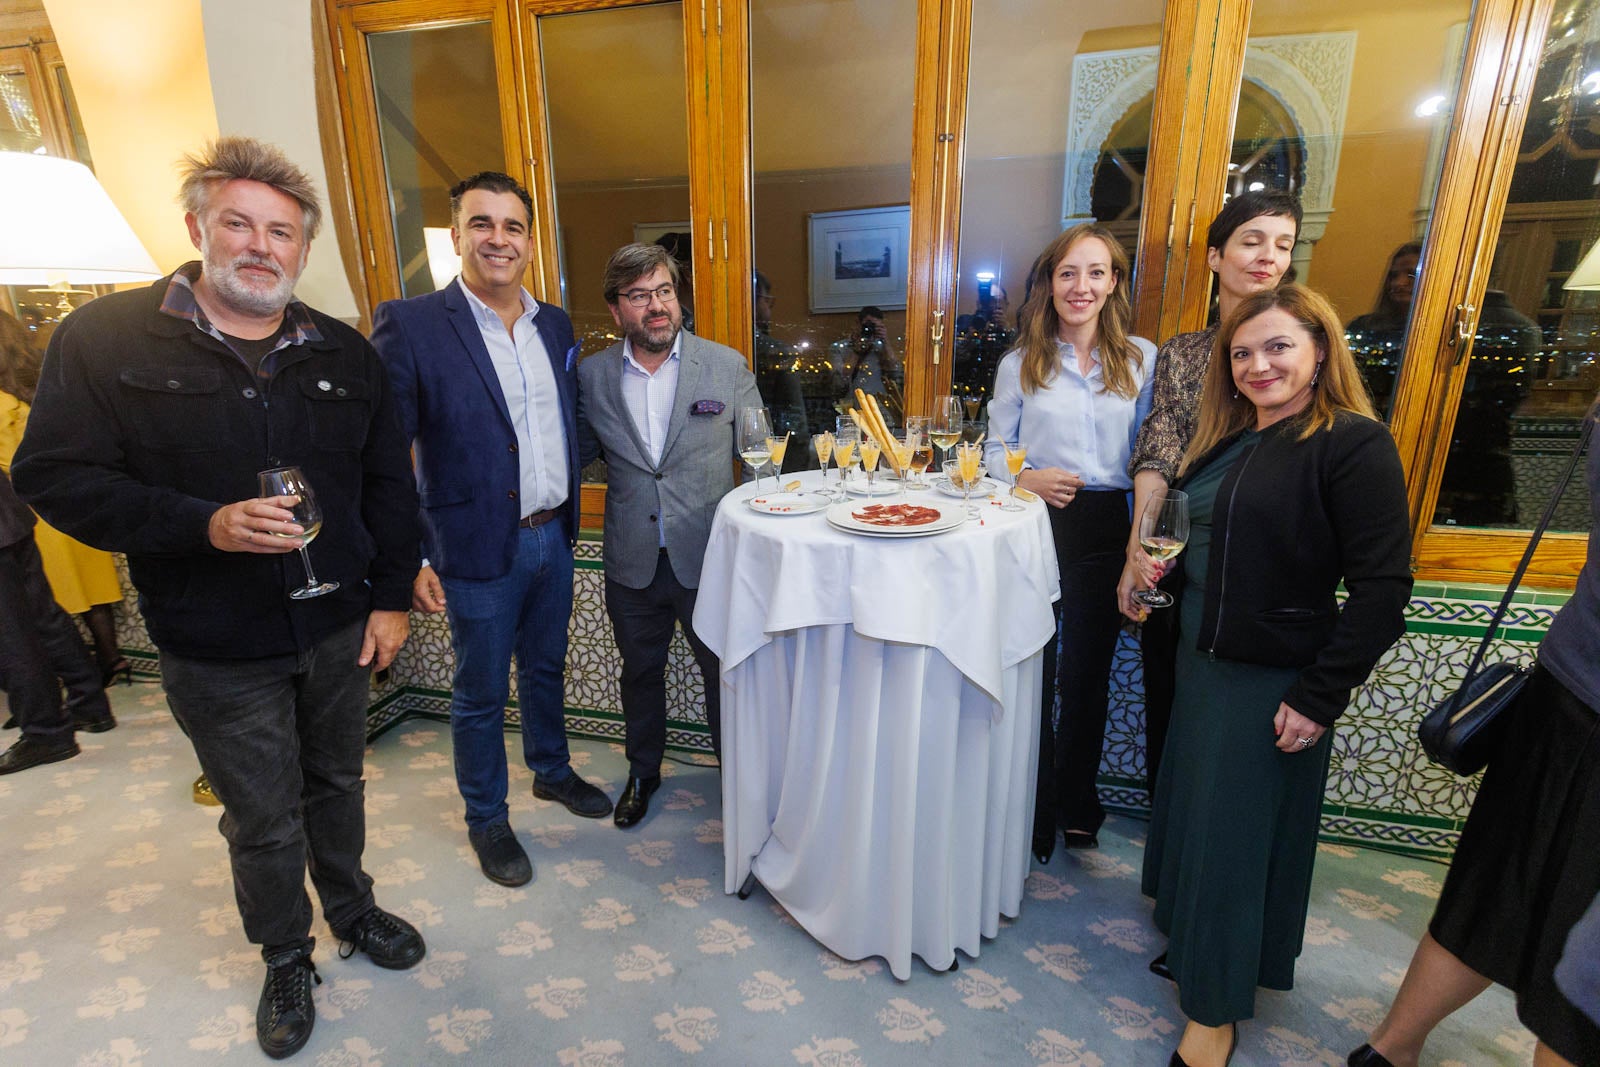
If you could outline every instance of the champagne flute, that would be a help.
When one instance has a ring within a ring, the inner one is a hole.
[[[298,547],[307,577],[306,585],[289,593],[290,598],[298,600],[313,598],[336,590],[341,587],[338,581],[319,582],[314,573],[307,546],[319,534],[323,524],[323,516],[314,495],[301,470],[296,465],[271,469],[258,473],[258,491],[261,498],[292,496],[298,498],[290,508],[293,513],[293,521],[302,527],[303,532],[298,535],[280,535],[298,537]]]
[[[1012,478],[1012,484],[1008,502],[1001,509],[1007,511],[1023,511],[1025,507],[1017,502],[1015,494],[1018,478],[1026,462],[1027,446],[1020,442],[1014,445],[1001,440],[1005,453],[1005,460],[1007,469]]]
[[[957,469],[962,482],[963,498],[969,517],[978,517],[979,510],[970,504],[970,493],[982,478],[981,467],[982,447],[975,443],[962,443],[957,446]]]
[[[771,452],[767,442],[772,436],[769,417],[765,408],[747,407],[740,410],[738,428],[738,446],[741,459],[751,467],[755,480],[756,494],[760,494],[760,470],[769,461]]]
[[[944,459],[949,459],[949,450],[961,437],[962,419],[961,402],[956,396],[947,395],[936,397],[930,432],[931,441],[940,449]]]
[[[910,466],[916,477],[906,488],[916,490],[927,490],[925,474],[932,462],[932,445],[929,438],[931,419],[927,416],[911,416],[906,421],[906,443],[912,447]]]
[[[781,489],[781,468],[792,431],[786,431],[781,437],[773,436],[767,437],[766,442],[769,453],[769,459],[773,467],[775,481],[780,481]]]
[[[845,499],[846,491],[845,487],[849,472],[858,462],[857,448],[859,439],[852,433],[842,433],[836,440],[834,448],[834,460],[840,471],[838,497],[841,501]]]
[[[875,471],[881,454],[881,445],[868,435],[863,437],[859,444],[860,462],[866,474],[867,489],[866,494],[869,498],[873,496],[873,487]]]
[[[812,439],[822,473],[823,487],[823,492],[826,492],[826,473],[834,448],[835,438],[832,431],[825,431],[818,434],[813,435]]]
[[[910,489],[911,463],[914,449],[911,444],[901,440],[895,439],[891,441],[895,460],[900,470],[900,478],[902,490]]]
[[[1151,497],[1140,517],[1139,540],[1142,549],[1155,561],[1162,562],[1175,558],[1185,546],[1189,535],[1188,495],[1184,492],[1175,490],[1162,490]],[[1133,598],[1139,603],[1149,607],[1165,607],[1173,605],[1173,597],[1158,588],[1134,592]]]

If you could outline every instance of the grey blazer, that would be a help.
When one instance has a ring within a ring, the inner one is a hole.
[[[622,397],[622,343],[579,362],[578,431],[580,462],[586,464],[603,455],[608,465],[603,557],[607,578],[630,588],[648,587],[656,571],[662,522],[665,526],[667,551],[675,577],[685,588],[697,588],[705,549],[717,503],[733,486],[733,472],[737,457],[737,420],[740,407],[765,407],[744,356],[732,349],[685,332],[681,334],[679,377],[660,463],[653,463]]]

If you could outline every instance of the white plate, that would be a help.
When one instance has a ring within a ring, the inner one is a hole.
[[[826,512],[827,521],[837,529],[846,532],[876,537],[899,538],[926,536],[945,532],[963,524],[967,518],[965,507],[958,505],[945,505],[928,500],[900,499],[895,503],[907,503],[939,511],[939,518],[927,524],[911,527],[885,527],[863,522],[854,518],[852,513],[868,505],[863,502],[845,501],[831,505]]]
[[[989,497],[1008,488],[995,480],[986,477],[972,490],[972,498],[977,499]],[[943,495],[959,499],[963,497],[963,492],[955,487],[949,478],[941,476],[933,483],[936,490]]]
[[[899,480],[890,472],[881,471],[874,476],[871,497],[875,498],[895,495],[901,491]],[[863,474],[845,480],[845,492],[857,496],[868,496],[867,480]]]
[[[747,504],[754,510],[765,514],[782,515],[796,515],[811,514],[827,508],[832,502],[830,497],[816,492],[801,491],[797,492],[785,492],[763,493],[747,500]]]

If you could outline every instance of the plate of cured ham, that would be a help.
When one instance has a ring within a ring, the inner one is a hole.
[[[881,537],[915,537],[942,533],[960,526],[967,519],[964,506],[919,500],[915,502],[902,498],[872,502],[857,500],[837,503],[827,508],[826,517],[831,526],[846,532]]]

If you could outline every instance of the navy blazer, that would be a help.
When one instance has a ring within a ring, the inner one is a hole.
[[[516,549],[518,522],[523,515],[516,436],[503,393],[469,301],[456,281],[437,292],[378,306],[371,341],[387,366],[403,435],[411,443],[422,517],[423,553],[438,574],[452,578],[489,580],[509,573]],[[559,518],[569,545],[576,539],[580,474],[576,425],[576,343],[570,320],[560,307],[540,302],[534,321],[546,349],[558,388],[568,464],[567,498]]]

